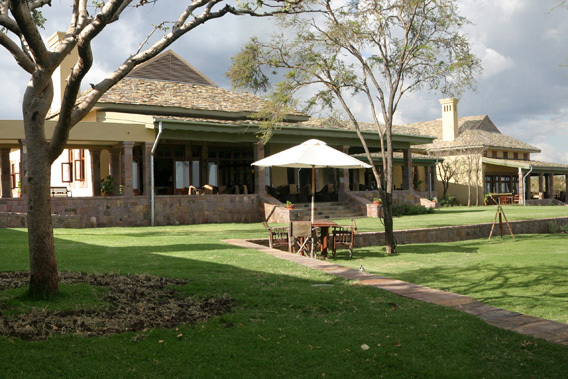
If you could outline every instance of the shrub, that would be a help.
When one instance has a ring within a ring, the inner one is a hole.
[[[396,217],[408,215],[412,215],[429,214],[434,213],[434,208],[428,208],[421,206],[417,205],[399,204],[393,204],[393,216]]]
[[[460,204],[456,196],[452,195],[451,195],[442,199],[440,203],[442,205],[440,206],[446,207],[459,206]]]

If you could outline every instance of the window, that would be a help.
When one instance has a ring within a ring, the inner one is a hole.
[[[506,152],[503,152],[503,157],[504,159],[508,159],[508,152],[504,151]]]
[[[514,152],[513,157],[516,161],[518,158],[518,153],[516,152]]]
[[[497,151],[493,150],[495,151],[492,151],[492,156],[493,158],[497,158]]]
[[[524,160],[529,160],[529,154],[528,153],[524,153],[523,156]]]
[[[176,182],[176,189],[189,188],[190,182],[189,184],[190,176],[190,161],[175,161],[176,169],[176,176],[175,174]]]
[[[74,150],[70,150],[70,155],[72,158],[74,169],[74,177],[76,181],[85,181],[85,166],[84,149],[76,149]]]
[[[20,175],[17,169],[15,168],[20,167],[15,164],[12,164],[11,167],[11,188],[14,189],[18,187],[18,184],[20,180]]]

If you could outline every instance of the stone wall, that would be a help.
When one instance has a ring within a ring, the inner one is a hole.
[[[155,196],[155,225],[167,225],[238,222],[238,223],[259,222],[263,219],[261,209],[260,199],[258,195],[207,195],[185,196]],[[150,196],[109,196],[107,197],[56,197],[52,198],[53,223],[55,227],[73,227],[77,228],[92,227],[133,226],[150,226],[151,219]],[[26,203],[25,199],[0,199],[0,227],[26,227],[25,219]]]
[[[488,238],[492,227],[493,223],[484,223],[484,224],[453,226],[424,229],[416,229],[395,231],[395,237],[398,244],[427,243],[440,243],[483,238]],[[562,217],[560,218],[554,218],[534,220],[516,221],[509,222],[514,235],[521,234],[535,234],[550,233],[550,224],[564,225],[568,224],[568,217]],[[384,245],[384,232],[372,232],[370,233],[360,233],[356,235],[355,246],[359,247],[372,246],[380,246]],[[499,224],[496,223],[493,231],[492,238],[500,238],[500,233]],[[510,238],[509,230],[505,222],[503,224],[503,236]]]

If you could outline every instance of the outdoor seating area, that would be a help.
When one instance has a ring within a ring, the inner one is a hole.
[[[208,184],[198,187],[191,185],[187,188],[181,189],[178,194],[199,195],[224,194],[249,194],[248,186],[246,185],[217,186]]]
[[[327,259],[329,250],[331,249],[334,260],[337,256],[337,250],[341,248],[345,248],[349,250],[349,258],[353,257],[353,250],[355,246],[355,235],[357,232],[357,225],[353,218],[351,225],[339,225],[332,221],[327,220],[303,221],[293,221],[287,226],[270,227],[266,221],[262,222],[264,227],[268,233],[268,243],[270,248],[283,248],[292,253],[316,258]]]

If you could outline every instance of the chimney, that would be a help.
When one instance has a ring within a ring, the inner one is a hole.
[[[78,58],[77,50],[75,47],[70,54],[66,56],[60,65],[55,71],[52,77],[54,88],[54,96],[51,107],[51,113],[58,112],[61,106],[61,104],[67,79],[72,69]],[[59,42],[64,39],[65,33],[63,32],[57,32],[50,36],[47,41],[49,49],[53,51]]]
[[[439,100],[442,107],[442,119],[443,137],[443,141],[454,141],[458,134],[458,121],[457,104],[459,101],[459,99],[453,98],[447,98],[445,99],[441,99]]]

